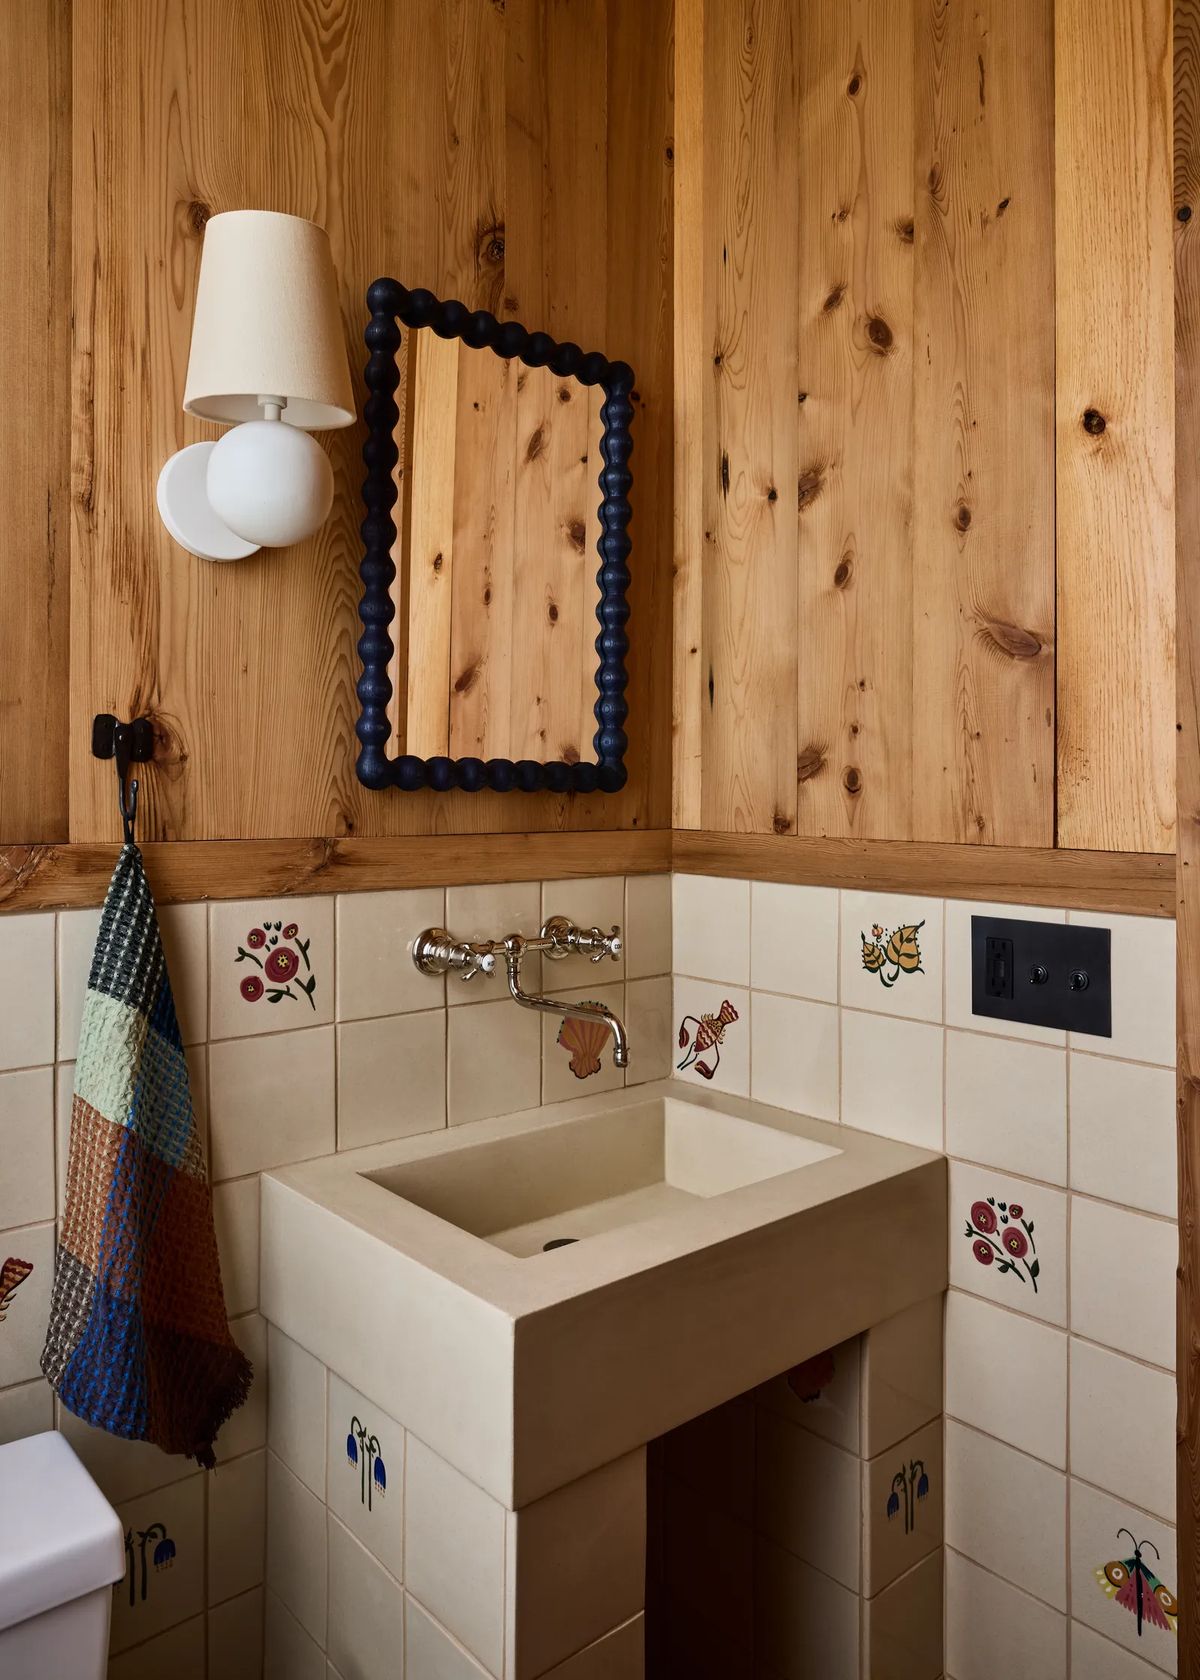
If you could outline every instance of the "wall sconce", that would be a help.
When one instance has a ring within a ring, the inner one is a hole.
[[[308,432],[351,425],[355,417],[331,251],[326,230],[303,218],[267,211],[240,210],[212,216],[205,230],[183,407],[187,413],[235,427],[217,441],[186,446],[166,462],[157,481],[157,506],[165,527],[180,545],[201,558],[223,561],[245,558],[263,546],[286,547],[314,533],[330,514],[334,481],[328,457]]]

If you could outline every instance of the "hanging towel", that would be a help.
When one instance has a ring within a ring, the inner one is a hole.
[[[185,1058],[151,892],[137,845],[124,845],[105,899],[84,1005],[72,1111],[66,1206],[60,1230],[49,1324],[41,1368],[69,1411],[117,1436],[148,1441],[212,1467],[216,1432],[247,1396],[252,1369],[230,1334],[223,1297],[204,1152],[191,1101]]]

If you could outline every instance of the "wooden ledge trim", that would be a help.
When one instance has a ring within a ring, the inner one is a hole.
[[[150,842],[142,848],[150,881],[158,903],[277,896],[578,877],[602,874],[662,873],[670,868],[669,830],[440,835],[427,837]],[[114,844],[78,844],[0,847],[0,912],[90,907],[102,902],[120,848]]]
[[[1132,913],[1168,917],[1175,914],[1175,854],[1134,854],[1041,848],[1009,848],[948,844],[815,838],[675,830],[672,842],[672,868],[681,872],[861,889],[903,891],[935,896]]]

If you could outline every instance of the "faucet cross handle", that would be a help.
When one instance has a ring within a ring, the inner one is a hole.
[[[548,941],[547,955],[556,960],[573,953],[585,956],[595,964],[607,956],[615,961],[619,960],[622,949],[619,927],[614,924],[609,934],[603,934],[597,926],[584,930],[576,926],[563,916],[556,916],[549,919],[542,928],[542,939]]]
[[[468,982],[478,974],[490,975],[495,971],[496,959],[492,946],[485,942],[456,941],[444,928],[432,928],[424,931],[413,943],[412,954],[414,963],[420,972],[432,976],[442,975],[452,971],[456,972],[463,983]]]

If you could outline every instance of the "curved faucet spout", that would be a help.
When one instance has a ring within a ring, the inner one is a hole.
[[[506,942],[505,956],[508,990],[514,1001],[523,1007],[546,1013],[588,1020],[598,1020],[607,1027],[613,1037],[613,1059],[615,1067],[623,1069],[628,1066],[629,1055],[626,1031],[620,1018],[606,1006],[598,1003],[571,1003],[525,992],[520,985],[520,969],[525,945],[519,936],[513,942]]]

